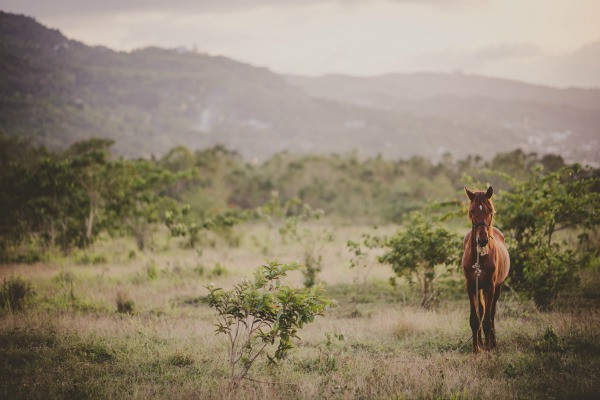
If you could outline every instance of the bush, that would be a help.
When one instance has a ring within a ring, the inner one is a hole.
[[[578,272],[581,262],[580,258],[571,250],[561,250],[558,245],[541,245],[530,249],[524,256],[523,264],[524,284],[526,290],[530,293],[538,307],[543,310],[550,309],[557,298],[560,292],[572,288],[578,284]]]
[[[227,273],[227,268],[220,263],[218,261],[211,272],[211,276],[216,277],[225,276]]]
[[[133,300],[129,296],[127,292],[121,290],[117,292],[116,302],[117,306],[117,312],[122,313],[132,314],[135,308],[135,304]]]
[[[184,353],[178,352],[169,357],[169,363],[174,366],[179,367],[186,367],[194,364],[194,359],[189,355]]]
[[[398,277],[405,276],[411,282],[415,275],[421,284],[422,296],[421,306],[426,307],[434,303],[436,291],[434,287],[435,275],[435,266],[443,264],[448,265],[459,265],[462,252],[462,242],[456,233],[450,231],[441,225],[438,221],[426,217],[420,213],[416,212],[411,214],[405,225],[405,231],[399,231],[385,242],[384,247],[387,251],[377,260],[381,263],[389,264]]]
[[[4,279],[3,283],[0,289],[0,308],[12,311],[20,311],[24,309],[26,304],[26,301],[34,295],[34,292],[31,286],[31,283],[18,276],[14,276]]]
[[[105,264],[108,262],[107,257],[101,254],[95,254],[83,253],[78,257],[76,258],[76,262],[77,262],[84,265],[98,265]]]
[[[155,261],[153,259],[148,265],[146,269],[146,273],[149,280],[155,280],[158,276],[158,269]]]
[[[302,271],[304,278],[304,283],[305,287],[313,287],[317,282],[317,273],[321,271],[322,267],[322,255],[316,255],[311,252],[307,251],[304,255],[304,265],[305,267]]]
[[[207,297],[208,305],[216,309],[218,316],[217,333],[228,337],[230,380],[232,387],[237,387],[241,380],[245,378],[249,370],[258,357],[265,353],[267,346],[278,342],[274,354],[266,356],[271,363],[276,364],[276,361],[285,357],[289,349],[293,348],[292,339],[297,337],[297,331],[307,323],[312,322],[316,315],[321,315],[333,302],[321,296],[320,287],[300,289],[281,286],[281,280],[288,272],[300,268],[297,264],[280,264],[276,262],[269,262],[256,270],[253,281],[244,280],[229,291],[218,288],[207,287],[210,291]]]
[[[64,288],[70,290],[69,296],[71,299],[75,299],[74,288],[75,277],[74,273],[70,270],[64,270],[64,269],[60,272],[53,279],[60,284]]]

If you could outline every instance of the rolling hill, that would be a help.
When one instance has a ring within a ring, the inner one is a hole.
[[[130,52],[118,52],[102,47],[91,47],[65,37],[59,31],[47,28],[26,16],[0,13],[0,133],[29,139],[54,149],[60,149],[78,140],[98,136],[116,139],[116,152],[131,157],[158,155],[179,144],[195,149],[221,144],[238,151],[248,159],[263,159],[279,151],[327,153],[358,150],[360,154],[397,158],[415,155],[436,159],[447,151],[459,157],[471,154],[486,156],[520,147],[527,151],[560,152],[566,159],[598,163],[600,112],[600,89],[556,89],[497,79],[456,74],[399,74],[368,78],[333,76],[313,78],[280,75],[270,71],[222,57],[175,49],[146,48]]]

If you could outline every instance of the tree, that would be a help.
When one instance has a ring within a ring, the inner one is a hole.
[[[107,171],[107,177],[110,188],[106,204],[106,212],[108,219],[106,228],[112,230],[121,230],[134,236],[139,251],[145,248],[151,224],[159,221],[164,211],[174,207],[176,202],[168,193],[171,187],[187,180],[192,176],[188,171],[172,173],[151,160],[121,160],[110,165]]]
[[[426,307],[431,305],[435,297],[435,267],[442,264],[449,265],[459,265],[462,249],[462,242],[459,236],[443,227],[437,219],[429,218],[418,212],[413,212],[405,223],[403,231],[399,231],[385,242],[384,247],[387,251],[379,258],[379,262],[390,265],[398,276],[404,276],[411,282],[415,275],[421,286],[422,295],[421,306]]]
[[[104,192],[108,189],[107,182],[106,171],[110,161],[110,147],[115,144],[113,140],[94,138],[87,140],[75,143],[64,154],[70,159],[72,168],[77,169],[77,183],[83,188],[88,200],[88,212],[85,222],[85,237],[87,244],[92,241],[94,221],[98,213],[98,209],[103,198],[107,197]]]
[[[29,256],[14,249],[25,242],[35,242],[45,246],[59,246],[65,253],[73,246],[81,246],[85,244],[86,195],[77,184],[77,169],[73,167],[71,160],[61,158],[55,155],[44,155],[35,161],[23,162],[13,162],[1,171],[0,182],[0,206],[3,211],[0,221],[0,229],[2,256],[7,259],[15,256],[15,260],[28,261]]]
[[[266,356],[272,364],[284,358],[289,350],[293,348],[292,339],[299,338],[297,334],[304,325],[313,321],[316,315],[320,315],[333,304],[331,300],[323,298],[320,287],[301,289],[281,285],[281,280],[288,272],[296,270],[301,266],[297,264],[281,264],[272,260],[256,270],[253,280],[244,280],[228,291],[218,288],[208,287],[209,291],[207,298],[207,304],[218,312],[218,321],[216,333],[226,335],[229,343],[228,348],[231,385],[236,388],[245,377],[254,363],[266,350],[269,345],[277,345],[274,354]]]
[[[127,160],[115,159],[110,155],[111,140],[91,139],[75,143],[62,153],[49,153],[42,149],[34,149],[21,144],[7,144],[16,149],[14,153],[0,153],[0,207],[4,212],[0,214],[0,256],[4,260],[22,261],[29,262],[38,260],[37,251],[58,246],[66,254],[73,247],[84,247],[90,244],[101,231],[132,233],[136,238],[139,249],[143,248],[150,224],[158,220],[162,210],[173,206],[175,187],[183,187],[193,176],[190,170],[171,172],[153,160]]]

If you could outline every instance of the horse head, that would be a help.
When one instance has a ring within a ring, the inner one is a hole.
[[[491,198],[493,194],[493,189],[490,185],[486,192],[480,191],[473,192],[465,187],[466,194],[470,201],[470,203],[468,215],[471,222],[473,231],[471,236],[472,240],[475,239],[478,249],[487,248],[488,243],[493,234],[493,218],[495,211]]]

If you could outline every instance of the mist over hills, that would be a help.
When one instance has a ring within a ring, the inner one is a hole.
[[[0,133],[27,138],[54,149],[62,148],[78,140],[100,136],[115,139],[117,152],[128,157],[159,155],[180,144],[196,149],[222,144],[249,159],[263,159],[279,151],[327,153],[357,150],[361,154],[396,158],[417,155],[436,159],[447,151],[459,158],[471,154],[486,156],[518,148],[528,151],[561,153],[567,160],[599,163],[600,89],[558,89],[499,79],[457,74],[399,74],[362,78],[335,75],[313,78],[281,75],[223,57],[196,53],[182,49],[148,48],[127,53],[100,47],[91,47],[65,37],[59,31],[47,28],[28,17],[0,12]]]

